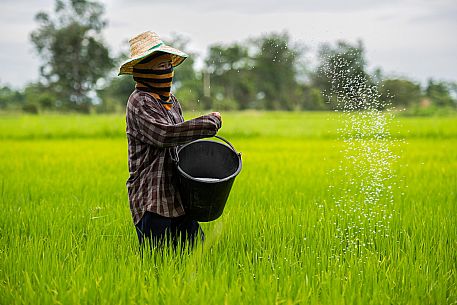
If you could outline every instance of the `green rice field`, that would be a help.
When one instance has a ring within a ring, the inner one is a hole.
[[[457,304],[457,117],[397,117],[391,125],[392,150],[400,158],[392,165],[395,175],[389,212],[393,216],[387,224],[390,234],[373,236],[373,243],[347,252],[336,236],[336,229],[348,225],[332,214],[335,196],[345,187],[344,173],[333,170],[346,161],[341,149],[344,145],[337,131],[343,124],[338,113],[235,112],[223,114],[223,126],[219,134],[227,139],[242,153],[243,169],[234,184],[223,215],[215,221],[201,224],[207,236],[205,242],[189,253],[164,252],[139,257],[137,238],[130,213],[125,182],[128,176],[125,118],[121,115],[1,115],[0,123],[0,304],[309,304]],[[198,114],[188,112],[187,119]]]

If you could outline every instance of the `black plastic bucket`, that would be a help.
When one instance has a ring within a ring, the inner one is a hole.
[[[226,145],[220,142],[209,140],[197,140],[184,145],[178,148],[176,152],[177,158],[175,161],[179,179],[179,188],[186,214],[190,215],[196,220],[204,222],[215,220],[222,214],[232,186],[235,179],[242,167],[241,156],[229,142],[220,136],[214,136],[228,144]]]

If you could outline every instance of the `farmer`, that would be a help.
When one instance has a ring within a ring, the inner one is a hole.
[[[136,83],[135,88],[128,100],[126,110],[126,130],[128,142],[128,162],[130,175],[126,183],[132,217],[136,228],[141,250],[147,242],[152,248],[170,244],[175,247],[179,242],[193,245],[195,240],[204,236],[198,222],[185,214],[177,184],[172,157],[175,147],[201,138],[214,136],[221,127],[222,122],[220,114],[216,112],[190,120],[184,121],[180,104],[171,91],[174,69],[184,61],[188,55],[163,43],[156,33],[148,31],[130,39],[130,58],[120,68],[119,75],[131,74]]]

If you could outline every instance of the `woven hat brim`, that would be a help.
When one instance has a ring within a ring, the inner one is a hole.
[[[162,52],[171,54],[172,60],[172,66],[175,67],[181,64],[189,55],[179,50],[169,46],[165,45],[161,45],[160,47],[149,50],[142,54],[136,57],[131,58],[122,64],[119,71],[118,75],[131,74],[133,73],[133,67],[142,60],[147,57],[154,53],[158,52]]]

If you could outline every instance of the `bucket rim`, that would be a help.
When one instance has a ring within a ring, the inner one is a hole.
[[[242,168],[242,164],[241,153],[237,152],[234,148],[220,142],[212,140],[203,139],[199,139],[188,143],[179,147],[176,152],[178,155],[181,150],[190,145],[199,142],[209,142],[218,144],[228,148],[229,149],[238,157],[238,167],[236,171],[234,173],[227,177],[213,181],[207,181],[199,180],[198,178],[191,176],[181,169],[179,165],[179,161],[176,162],[176,166],[180,174],[184,176],[184,177],[193,181],[197,181],[197,182],[213,184],[214,183],[224,182],[229,180],[237,176],[240,172]]]

